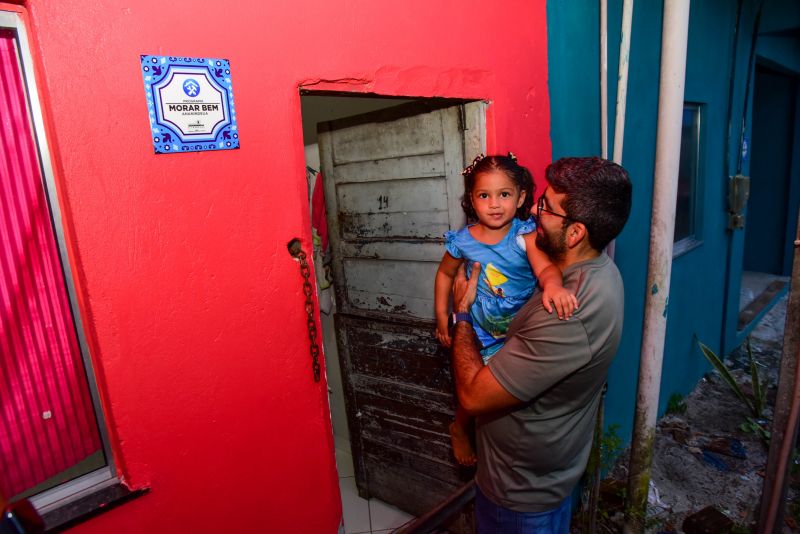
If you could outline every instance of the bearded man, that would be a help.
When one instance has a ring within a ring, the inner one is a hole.
[[[585,469],[591,446],[595,418],[609,367],[619,345],[623,320],[623,285],[619,270],[603,250],[623,229],[631,208],[631,184],[627,172],[615,163],[595,157],[564,158],[549,165],[545,173],[548,184],[535,209],[538,245],[563,272],[564,287],[574,291],[580,305],[571,319],[564,321],[544,309],[541,297],[535,293],[512,321],[504,347],[484,367],[467,312],[475,297],[479,264],[474,264],[471,279],[466,280],[463,264],[453,286],[454,324],[452,334],[452,360],[459,404],[475,417],[478,460],[476,479],[476,515],[478,532],[505,532],[568,533],[571,513],[571,494]]]

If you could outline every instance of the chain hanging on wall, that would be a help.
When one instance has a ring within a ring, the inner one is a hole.
[[[313,287],[310,281],[310,267],[307,261],[306,253],[302,250],[300,240],[294,238],[288,245],[289,253],[299,261],[301,275],[303,279],[303,292],[305,296],[305,301],[304,305],[307,316],[307,323],[310,345],[310,352],[312,360],[312,366],[315,382],[319,382],[320,378],[319,349],[317,341],[317,332],[316,323],[314,317],[313,292]]]

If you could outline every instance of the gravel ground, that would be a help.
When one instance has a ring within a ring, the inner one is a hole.
[[[710,505],[727,515],[739,527],[736,531],[747,532],[755,520],[756,509],[762,492],[763,478],[767,457],[766,445],[756,433],[740,428],[749,416],[745,406],[733,393],[717,372],[707,374],[684,400],[685,411],[666,415],[658,422],[651,478],[658,495],[657,500],[651,485],[650,505],[648,511],[647,532],[680,532],[686,517]],[[762,378],[768,378],[768,405],[774,402],[782,344],[787,300],[785,296],[761,322],[751,335],[751,347]],[[745,391],[751,391],[749,361],[745,347],[740,347],[726,359],[726,365]],[[621,515],[612,511],[599,530],[612,532],[619,530]],[[626,480],[627,453],[624,453],[610,475],[611,479]],[[797,532],[796,525],[790,516],[783,532]],[[790,490],[789,500],[799,500],[794,490]],[[771,419],[771,407],[765,410],[765,419]]]

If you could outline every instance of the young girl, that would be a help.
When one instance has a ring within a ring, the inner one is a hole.
[[[530,216],[533,199],[534,187],[530,171],[518,164],[512,153],[507,156],[478,156],[464,171],[465,189],[462,205],[470,224],[458,231],[450,231],[445,234],[446,251],[438,269],[435,282],[435,307],[438,339],[446,348],[451,346],[448,321],[448,305],[454,278],[461,263],[465,261],[468,278],[476,260],[481,266],[477,297],[470,311],[484,363],[502,347],[508,327],[515,314],[530,297],[538,281],[543,291],[542,299],[545,309],[552,313],[554,305],[560,319],[568,319],[577,306],[575,295],[563,288],[561,272],[535,244],[536,224]],[[459,407],[454,421],[450,426],[451,441],[457,461],[464,465],[472,465],[477,461],[466,432],[471,418]]]

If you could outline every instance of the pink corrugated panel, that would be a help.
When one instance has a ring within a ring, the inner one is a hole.
[[[10,30],[0,30],[0,209],[0,494],[9,497],[20,493],[67,469],[100,449],[101,445],[69,303],[62,269],[42,180],[41,170],[16,49],[15,35]]]

